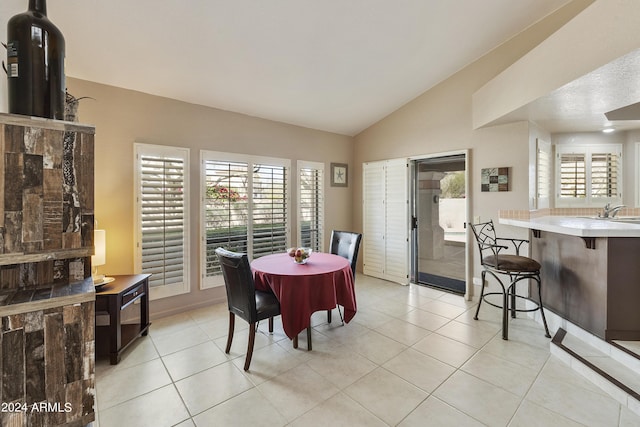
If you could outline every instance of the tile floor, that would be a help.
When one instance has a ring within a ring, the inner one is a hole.
[[[306,351],[306,333],[300,333],[300,348],[295,351],[277,321],[274,335],[268,335],[266,322],[260,325],[250,372],[242,371],[248,332],[246,322],[236,321],[236,333],[230,355],[224,354],[228,321],[226,303],[153,321],[149,336],[137,341],[116,366],[110,366],[105,358],[97,360],[97,423],[100,427],[121,426],[387,426],[639,426],[640,418],[552,356],[541,326],[528,319],[517,319],[511,322],[509,342],[501,339],[499,309],[483,305],[479,321],[473,321],[473,303],[464,301],[462,297],[419,286],[401,286],[359,274],[357,278],[358,314],[348,325],[326,324],[326,312],[313,315],[313,352]]]

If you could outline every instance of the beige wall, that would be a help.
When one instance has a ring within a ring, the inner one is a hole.
[[[224,288],[199,291],[199,162],[200,150],[209,150],[287,158],[292,160],[292,172],[296,169],[296,160],[311,160],[325,163],[326,175],[325,242],[328,246],[330,229],[351,229],[352,188],[329,187],[328,178],[331,161],[353,165],[353,139],[349,137],[293,126],[123,89],[70,78],[68,82],[69,92],[78,97],[87,96],[94,98],[80,101],[79,121],[96,126],[96,165],[95,172],[97,226],[107,230],[107,263],[100,271],[109,274],[129,274],[134,272],[133,209],[133,143],[137,142],[190,148],[191,175],[190,180],[191,259],[190,264],[191,293],[181,296],[151,301],[151,317],[157,317],[225,299]],[[354,168],[350,167],[350,183],[353,177]],[[295,215],[291,225],[295,231]],[[296,195],[292,190],[294,202]]]
[[[424,155],[463,149],[471,149],[469,194],[473,216],[480,216],[482,220],[497,219],[499,209],[528,209],[529,181],[528,177],[531,124],[524,122],[474,130],[472,124],[472,95],[481,87],[549,36],[583,9],[590,2],[578,1],[570,4],[512,39],[361,133],[355,137],[355,162],[354,187],[356,198],[353,214],[353,222],[356,230],[362,230],[362,163],[375,160]],[[504,193],[484,193],[480,191],[480,168],[510,166],[511,191]],[[505,232],[515,237],[527,234],[524,230],[509,227]]]

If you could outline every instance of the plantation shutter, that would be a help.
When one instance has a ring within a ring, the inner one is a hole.
[[[215,253],[216,248],[221,247],[236,252],[246,253],[251,260],[264,255],[286,251],[290,238],[289,227],[288,160],[269,158],[257,158],[241,154],[201,151],[201,162],[203,172],[201,176],[201,216],[202,220],[200,253],[201,261],[201,289],[224,285],[221,269]]]
[[[380,278],[384,278],[385,249],[385,226],[386,222],[385,205],[385,173],[384,162],[364,163],[363,168],[363,239],[362,243],[363,249],[363,270],[364,274]]]
[[[324,205],[324,194],[323,187],[324,177],[322,165],[316,166],[309,164],[299,168],[299,227],[300,245],[303,247],[309,247],[316,251],[322,251],[323,247],[324,219],[323,215]]]
[[[221,277],[222,271],[214,250],[219,247],[223,247],[228,250],[244,253],[248,253],[248,229],[247,225],[249,216],[248,203],[248,175],[249,165],[245,162],[231,162],[211,160],[204,160],[203,165],[205,174],[204,209],[204,231],[205,247],[203,252],[205,271],[204,275],[206,282],[216,277],[220,279],[217,284],[222,284]]]
[[[385,266],[385,279],[407,285],[409,281],[409,232],[408,211],[409,207],[408,192],[408,168],[406,159],[388,160],[385,167],[386,173],[385,192],[386,198],[385,251],[386,255]]]
[[[591,197],[602,197],[606,198],[613,197],[619,197],[618,182],[619,182],[618,165],[619,165],[617,153],[592,153],[591,158]]]
[[[536,163],[536,209],[550,208],[551,186],[552,166],[551,143],[539,139],[537,140]]]
[[[252,238],[253,258],[274,253],[283,252],[287,249],[288,208],[287,191],[287,168],[283,166],[274,166],[266,164],[258,164],[253,167],[253,182],[252,215],[253,231]]]
[[[407,284],[409,280],[409,269],[408,174],[406,158],[363,164],[363,225],[363,243],[364,273],[373,276],[403,284]]]
[[[151,274],[149,282],[151,288],[170,288],[155,293],[159,296],[167,296],[188,291],[188,253],[187,249],[188,230],[187,217],[188,187],[187,182],[188,150],[149,146],[136,143],[137,174],[137,214],[139,238],[137,244],[137,257],[138,271]]]
[[[622,144],[603,144],[602,145],[568,146],[561,145],[556,147],[558,161],[557,178],[559,182],[558,197],[556,201],[556,206],[602,206],[606,203],[622,203]]]
[[[559,155],[560,165],[560,198],[585,198],[587,193],[586,186],[587,181],[585,155],[584,153],[562,153]]]

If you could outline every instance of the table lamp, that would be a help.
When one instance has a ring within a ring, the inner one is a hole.
[[[104,274],[100,275],[98,273],[98,266],[106,264],[106,231],[95,229],[94,232],[94,242],[95,254],[91,256],[92,270],[92,275],[94,284],[98,284],[103,282],[107,279]]]

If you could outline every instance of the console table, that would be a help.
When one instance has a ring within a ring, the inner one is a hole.
[[[137,275],[126,275],[112,276],[115,280],[96,289],[95,313],[96,317],[107,314],[109,318],[109,324],[102,326],[96,325],[96,354],[108,354],[112,365],[117,364],[120,360],[121,354],[137,337],[147,335],[150,324],[149,319],[149,290],[148,279],[151,274],[139,274]],[[139,301],[140,311],[139,321],[135,323],[121,323],[121,311],[137,301]]]

